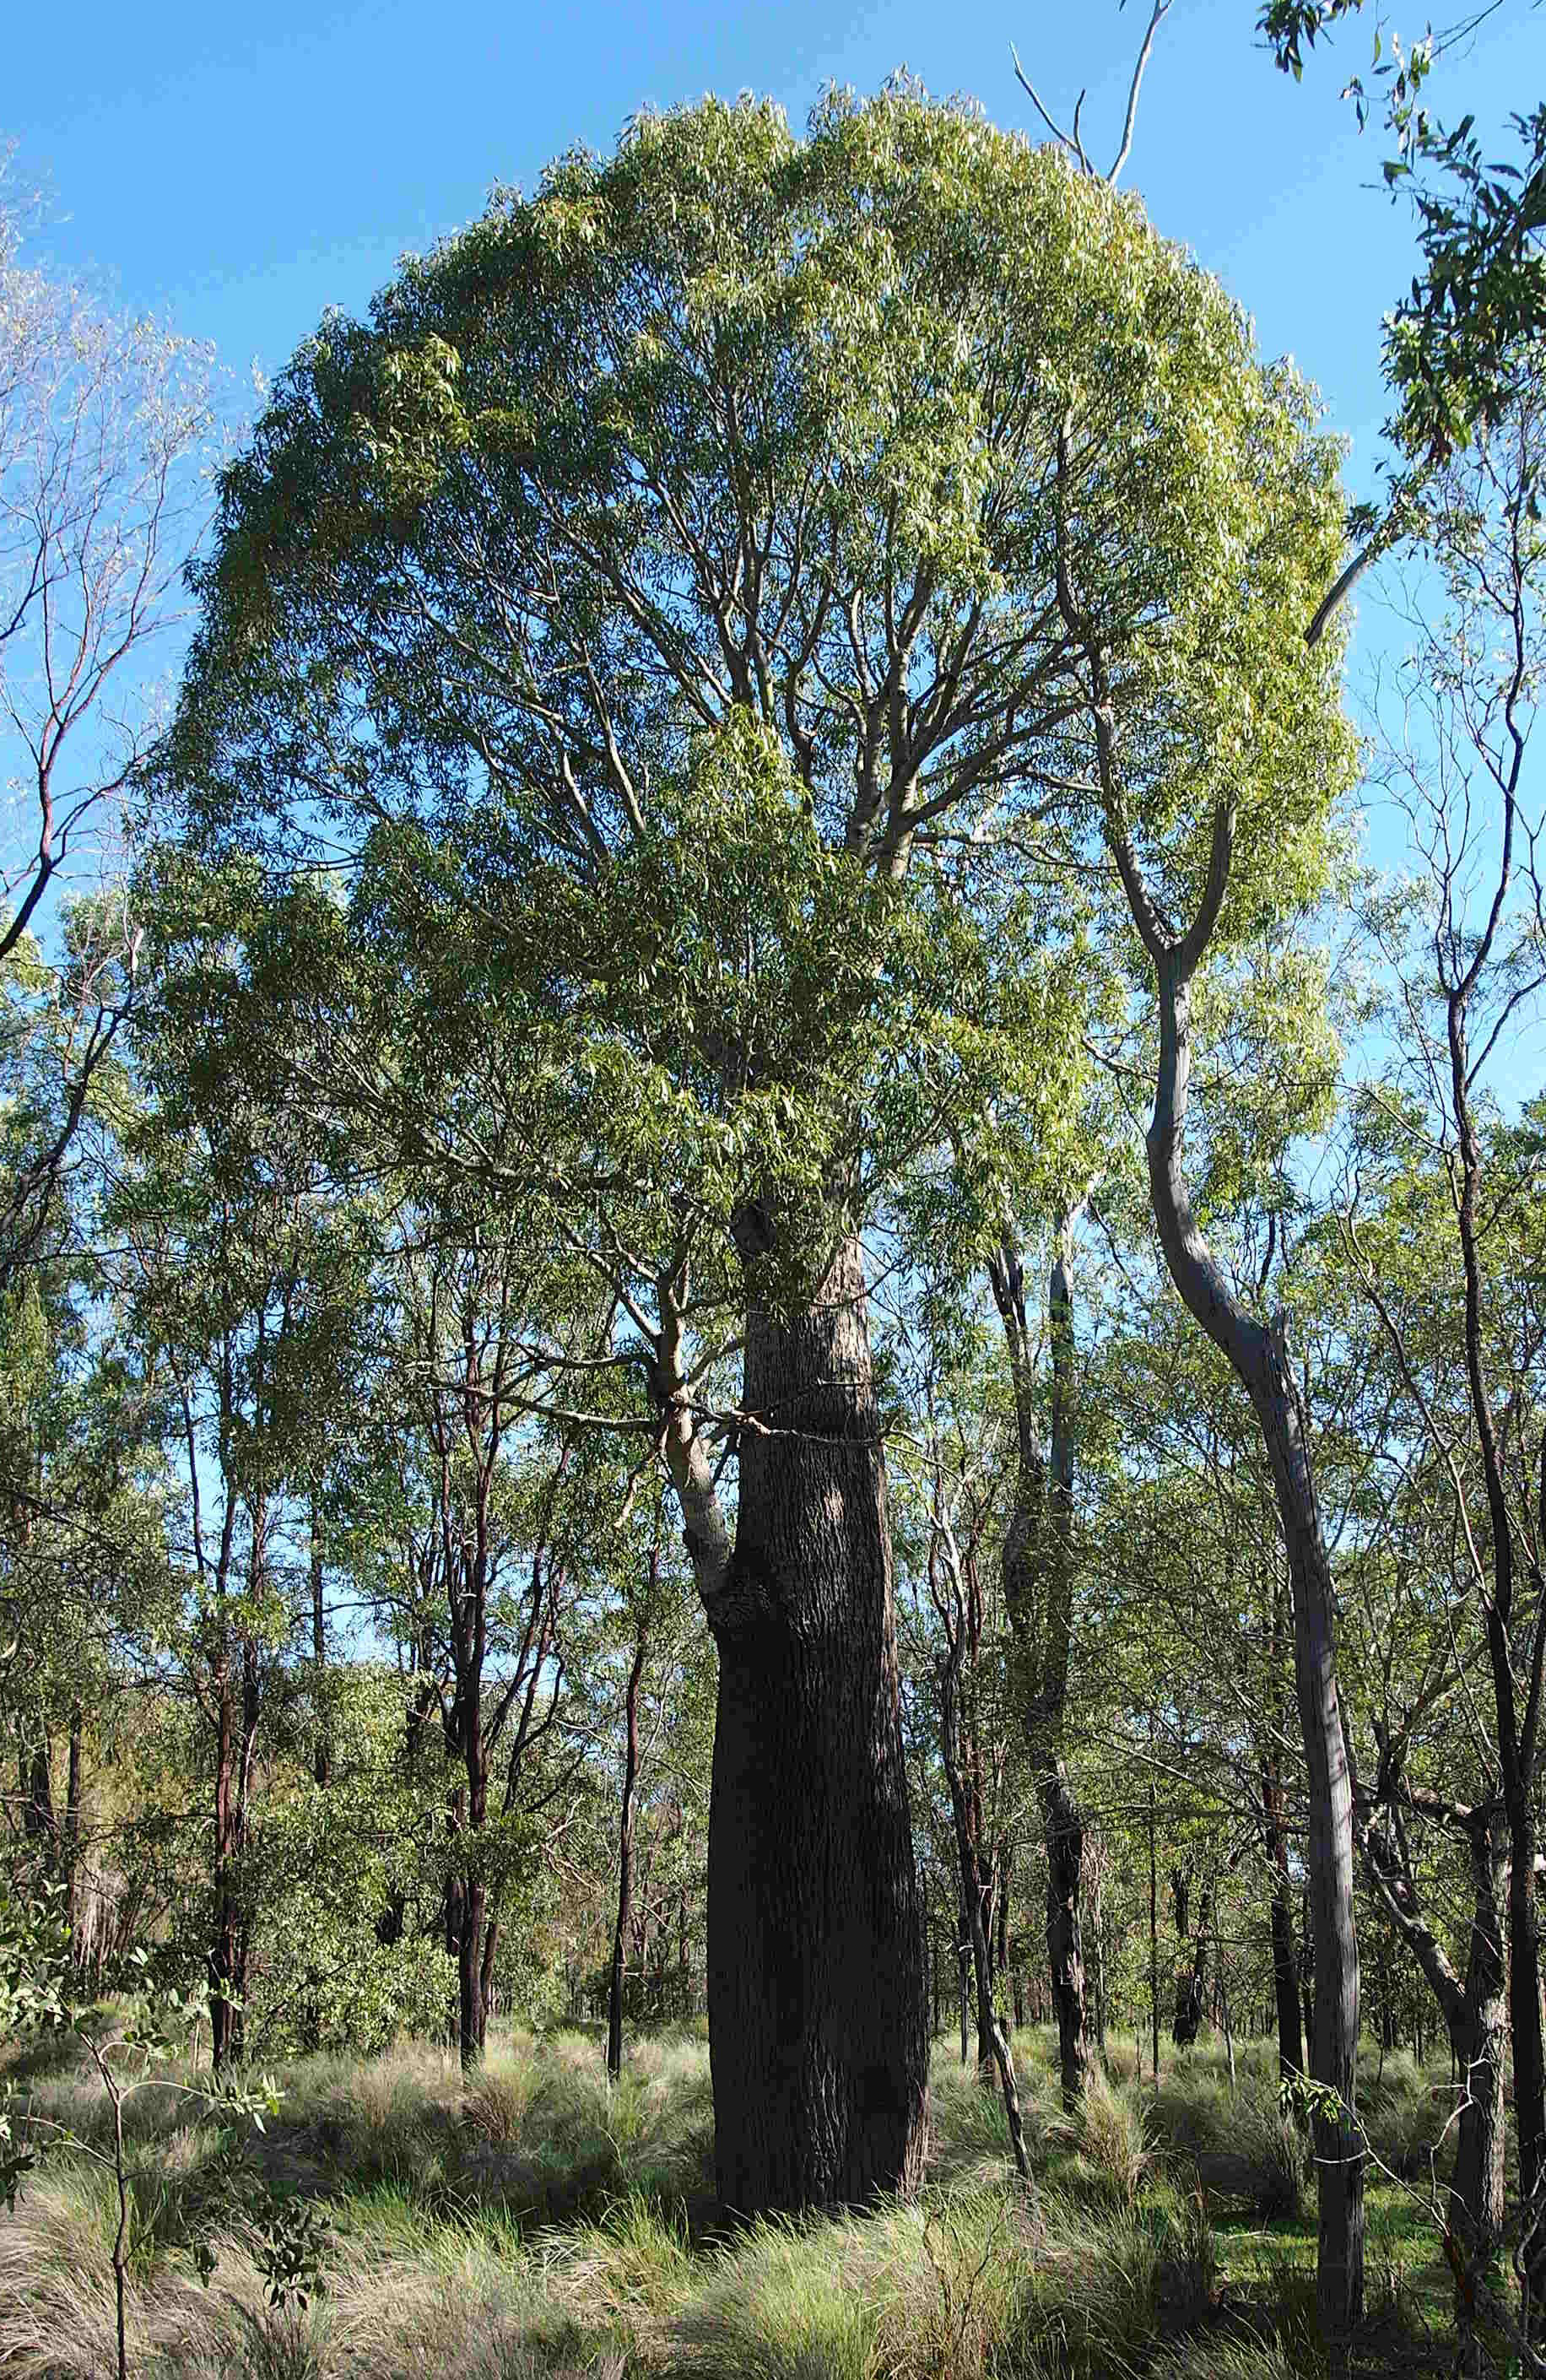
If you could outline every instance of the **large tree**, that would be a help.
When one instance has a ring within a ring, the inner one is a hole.
[[[18,188],[8,146],[0,140],[0,766],[8,788],[6,824],[0,833],[0,1082],[9,1115],[0,1167],[0,1289],[41,1249],[86,1103],[132,996],[139,936],[122,892],[79,907],[62,951],[52,908],[61,884],[79,892],[101,865],[103,844],[121,833],[135,773],[160,726],[150,689],[177,610],[182,569],[208,508],[204,469],[212,419],[210,356],[152,321],[117,315],[93,290],[35,261],[38,209]]]
[[[347,877],[350,981],[322,1097],[366,1106],[423,1170],[480,1172],[603,1277],[673,1485],[719,1663],[707,1964],[721,2192],[736,2208],[857,2198],[918,2171],[926,2057],[919,1919],[903,1768],[884,1469],[870,1352],[863,1225],[877,1191],[964,1100],[1051,1141],[1075,1064],[1082,954],[1037,868],[1041,826],[1091,801],[1080,736],[1085,643],[1058,600],[1070,536],[1082,585],[1121,548],[1114,631],[1144,621],[1142,658],[1200,710],[1181,777],[1248,702],[1279,740],[1321,735],[1329,687],[1232,626],[1242,589],[1265,620],[1301,595],[1296,552],[1321,569],[1335,476],[1290,381],[1258,370],[1242,318],[1130,202],[973,117],[899,87],[865,106],[834,97],[800,143],[772,107],[712,104],[638,125],[615,159],[566,158],[532,201],[501,192],[482,222],[402,273],[363,325],[331,318],[281,382],[250,454],[230,474],[170,762],[195,830],[248,845],[286,883],[308,867]],[[706,1411],[710,1366],[732,1349],[744,1366],[738,1403]],[[392,1008],[391,1065],[370,1037]]]

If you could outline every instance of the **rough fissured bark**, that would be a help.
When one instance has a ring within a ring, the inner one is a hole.
[[[735,1554],[705,1603],[720,1657],[710,1820],[707,1978],[719,2196],[736,2214],[853,2202],[917,2182],[924,2136],[928,2050],[921,1923],[904,1767],[885,1478],[872,1394],[861,1252],[851,1241],[836,1250],[810,1307],[786,1319],[753,1304],[745,1354],[745,1408],[756,1420],[742,1434]],[[691,1549],[698,1511],[683,1497]]]

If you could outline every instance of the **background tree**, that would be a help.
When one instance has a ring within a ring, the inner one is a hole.
[[[95,903],[64,953],[46,898],[58,882],[79,892],[120,829],[137,771],[158,728],[149,674],[164,650],[185,565],[207,507],[202,474],[214,419],[210,354],[153,322],[118,317],[87,288],[27,260],[40,210],[19,192],[10,150],[0,150],[0,771],[13,792],[16,824],[0,859],[0,1076],[8,1094],[30,1077],[31,1132],[10,1148],[0,1191],[0,1288],[38,1248],[92,1080],[114,1040],[133,989],[139,932],[122,895]]]

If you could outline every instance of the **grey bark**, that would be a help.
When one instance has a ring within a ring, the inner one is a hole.
[[[1503,1811],[1495,1802],[1471,1808],[1434,1803],[1432,1814],[1462,1833],[1467,1845],[1473,1909],[1466,1972],[1462,1981],[1421,1909],[1402,1818],[1400,1779],[1386,1774],[1380,1784],[1387,1825],[1376,1825],[1371,1812],[1360,1811],[1357,1836],[1362,1869],[1387,1916],[1428,1982],[1445,2021],[1455,2069],[1464,2081],[1455,2162],[1449,2197],[1449,2232],[1444,2245],[1455,2277],[1462,2368],[1480,2369],[1475,2334],[1479,2281],[1502,2239],[1504,2216],[1504,2071],[1508,2028],[1503,1883],[1509,1844]]]

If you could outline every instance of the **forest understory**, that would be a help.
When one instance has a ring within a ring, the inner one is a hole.
[[[469,2079],[440,2046],[406,2042],[368,2063],[315,2056],[280,2070],[281,2114],[260,2131],[190,2107],[176,2065],[129,2105],[128,2356],[135,2374],[282,2380],[459,2374],[475,2380],[616,2380],[675,2372],[735,2380],[1263,2380],[1325,2369],[1314,2315],[1315,2222],[1307,2143],[1279,2109],[1273,2045],[1241,2045],[1232,2095],[1221,2046],[1206,2043],[1163,2067],[1159,2091],[1118,2044],[1077,2121],[1061,2116],[1054,2033],[1028,2027],[1014,2038],[1033,2185],[1013,2174],[1004,2107],[945,2038],[933,2046],[930,2157],[920,2194],[859,2213],[723,2228],[714,2201],[708,2043],[690,2026],[636,2041],[609,2092],[602,2038],[574,2028],[542,2036],[495,2027],[483,2068]],[[1432,2216],[1454,2140],[1449,2071],[1397,2052],[1369,2062],[1359,2091],[1370,2159],[1368,2310],[1351,2365],[1359,2374],[1447,2372],[1453,2356],[1453,2286]],[[114,2179],[60,2151],[0,2221],[0,2370],[21,2380],[83,2380],[114,2368]],[[111,2113],[77,2042],[64,2038],[7,2063],[30,2114],[103,2141]],[[275,2242],[300,2242],[277,2289]]]

